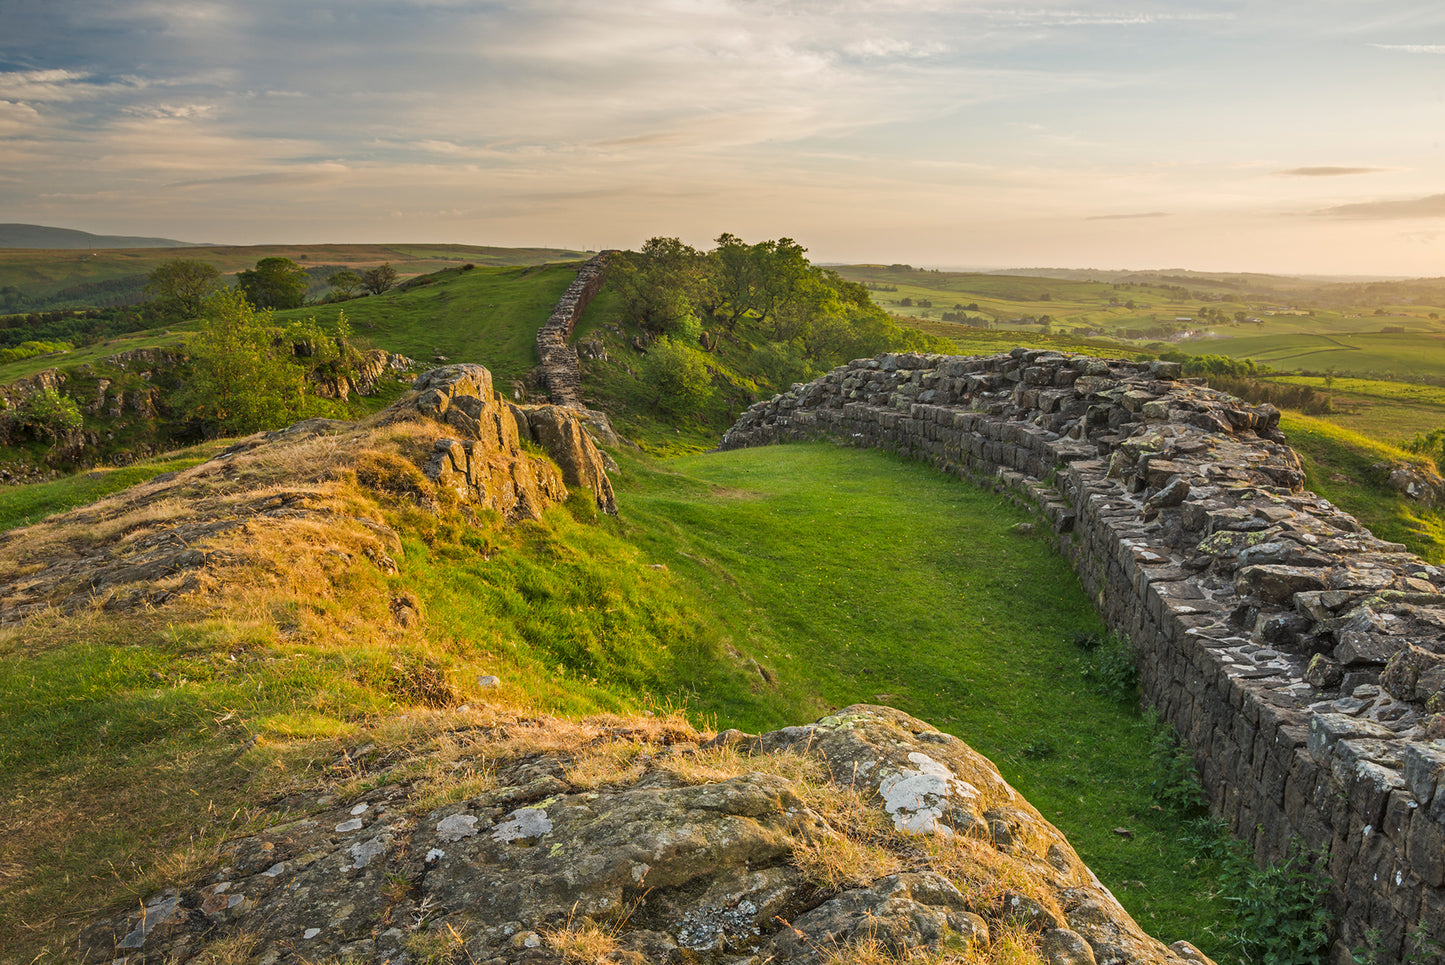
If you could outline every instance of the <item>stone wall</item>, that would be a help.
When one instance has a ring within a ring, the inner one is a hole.
[[[1436,962],[1417,940],[1422,925],[1438,940],[1445,933],[1445,722],[1445,573],[1366,531],[1355,519],[1303,487],[1302,465],[1277,428],[1278,412],[1269,406],[1251,407],[1180,374],[1176,363],[1130,363],[1018,349],[1007,355],[978,358],[893,354],[857,361],[750,409],[724,437],[722,449],[796,440],[830,439],[918,458],[959,477],[988,477],[1043,514],[1110,628],[1137,648],[1143,698],[1175,728],[1195,759],[1210,805],[1263,860],[1279,859],[1298,843],[1318,853],[1334,884],[1329,900],[1342,928],[1327,960],[1343,965],[1354,948],[1374,946],[1381,962]]]
[[[603,251],[582,265],[575,280],[567,289],[547,321],[538,332],[536,343],[543,382],[551,403],[574,408],[582,408],[581,371],[577,354],[568,344],[577,322],[603,285],[608,258],[611,252]]]

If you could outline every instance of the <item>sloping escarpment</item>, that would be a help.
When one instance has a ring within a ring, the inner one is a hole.
[[[889,449],[961,476],[989,476],[1043,514],[1108,622],[1137,647],[1144,698],[1171,723],[1194,755],[1211,805],[1264,858],[1281,858],[1297,840],[1317,854],[1334,883],[1331,903],[1342,925],[1331,961],[1348,962],[1351,948],[1370,946],[1380,962],[1421,962],[1420,928],[1438,936],[1445,921],[1445,718],[1445,573],[1366,531],[1356,520],[1302,487],[1300,463],[1277,429],[1278,414],[1271,406],[1251,407],[1179,374],[1171,363],[1138,364],[1019,349],[1008,355],[976,358],[892,354],[851,364],[749,410],[724,438],[723,448],[820,438]]]
[[[604,512],[616,513],[615,500],[598,451],[573,414],[555,407],[525,408],[504,403],[491,389],[490,372],[478,365],[459,365],[423,374],[409,393],[377,417],[359,424],[312,419],[281,431],[254,435],[200,466],[165,476],[80,510],[0,536],[0,625],[16,624],[49,607],[69,612],[84,608],[121,609],[158,605],[218,585],[224,571],[249,568],[253,575],[275,569],[277,559],[328,556],[365,560],[386,572],[394,572],[402,538],[347,488],[350,484],[435,509],[442,500],[512,519],[538,517],[546,506],[567,499],[570,485]],[[535,457],[522,445],[525,440],[554,459]]]
[[[86,928],[77,950],[86,961],[185,962],[224,944],[268,965],[338,958],[351,961],[814,963],[837,961],[852,947],[951,954],[966,962],[1028,961],[1010,950],[1033,948],[1048,965],[1179,965],[1209,961],[1185,941],[1168,947],[1142,933],[1053,827],[963,742],[889,708],[857,705],[805,726],[752,737],[731,731],[706,740],[677,722],[617,719],[574,723],[544,719],[479,721],[454,755],[455,791],[370,774],[371,791],[286,801],[289,821],[223,845],[219,866],[206,877],[151,897],[142,908]]]

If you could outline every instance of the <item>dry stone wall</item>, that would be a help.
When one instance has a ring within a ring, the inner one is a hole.
[[[583,408],[580,365],[576,352],[568,343],[578,321],[603,285],[609,252],[603,251],[582,265],[575,280],[567,289],[547,321],[538,332],[536,343],[543,383],[552,403],[575,408]]]
[[[1252,407],[1181,375],[1177,363],[1133,363],[1018,349],[995,357],[888,355],[857,361],[750,409],[723,438],[722,449],[799,440],[827,439],[893,451],[962,477],[988,477],[1043,513],[1111,629],[1127,636],[1137,650],[1143,696],[1178,732],[1197,764],[1210,805],[1265,860],[1279,859],[1298,843],[1318,853],[1334,885],[1329,899],[1342,925],[1328,960],[1343,965],[1354,948],[1373,947],[1379,962],[1437,962],[1419,938],[1445,936],[1445,625],[1445,573],[1373,534],[1328,501],[1304,489],[1301,463],[1278,429],[1278,412],[1270,406]]]

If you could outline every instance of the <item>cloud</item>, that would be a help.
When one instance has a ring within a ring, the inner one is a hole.
[[[1147,219],[1169,217],[1169,212],[1154,211],[1148,212],[1120,214],[1099,215],[1087,217],[1083,220],[1092,221],[1117,220]]]
[[[1392,44],[1372,43],[1368,45],[1381,50],[1395,51],[1416,54],[1445,54],[1445,44]]]
[[[1305,166],[1275,172],[1283,176],[1312,177],[1324,177],[1343,176],[1378,173],[1384,173],[1389,169],[1373,167],[1319,166]]]
[[[1390,220],[1420,218],[1445,218],[1445,193],[1422,198],[1407,200],[1364,202],[1341,205],[1319,210],[1316,214],[1330,217],[1355,220]]]

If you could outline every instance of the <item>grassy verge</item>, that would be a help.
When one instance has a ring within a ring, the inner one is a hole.
[[[1437,564],[1445,562],[1445,521],[1438,510],[1410,501],[1387,485],[1388,470],[1376,467],[1382,465],[1426,463],[1424,458],[1319,418],[1286,412],[1279,423],[1306,468],[1306,486],[1352,514],[1380,538],[1402,543],[1424,560]]]

